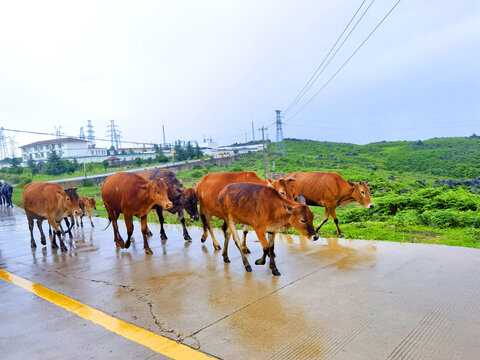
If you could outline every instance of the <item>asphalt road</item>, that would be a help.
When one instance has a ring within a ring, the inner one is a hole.
[[[95,229],[86,222],[84,228],[74,229],[74,239],[65,241],[69,251],[52,250],[49,243],[43,247],[36,229],[37,249],[31,249],[28,227],[22,210],[0,208],[0,269],[46,287],[112,317],[176,341],[215,357],[229,359],[478,359],[480,348],[480,250],[453,247],[373,241],[322,239],[315,242],[296,236],[279,236],[276,242],[277,265],[283,276],[273,277],[268,266],[256,266],[253,261],[262,254],[254,233],[249,234],[250,260],[254,272],[246,273],[237,249],[231,245],[229,252],[231,263],[224,265],[220,251],[214,251],[210,238],[205,244],[200,243],[201,230],[196,228],[189,229],[193,242],[184,242],[180,226],[167,225],[169,240],[161,242],[158,225],[149,225],[154,235],[149,242],[154,254],[144,254],[139,222],[135,229],[135,242],[130,249],[116,249],[113,240],[113,231],[105,219],[95,218]],[[167,357],[75,314],[35,294],[36,285],[32,285],[33,293],[0,278],[0,346],[2,359],[116,359],[120,358],[163,359]],[[124,224],[120,223],[121,233],[126,234]]]

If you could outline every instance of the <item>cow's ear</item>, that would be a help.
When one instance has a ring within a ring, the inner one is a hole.
[[[353,187],[355,186],[355,182],[353,182],[349,180],[348,181],[349,185]]]
[[[297,202],[301,204],[305,204],[306,206],[306,201],[305,197],[301,194],[299,194],[297,198],[298,201]]]
[[[274,180],[273,180],[269,177],[267,177],[267,181],[271,184],[273,184]]]
[[[286,210],[288,214],[292,214],[292,209],[293,211],[292,207],[287,204],[283,204],[285,209]]]
[[[62,194],[62,191],[58,190],[57,189],[57,193]]]
[[[142,189],[146,189],[149,188],[145,185],[139,185],[138,187]]]
[[[296,179],[290,178],[289,179],[288,177],[287,182],[296,181]]]
[[[190,188],[194,189],[196,185],[196,183],[193,183],[192,187]]]
[[[370,180],[367,180],[363,182],[366,184],[368,184]]]

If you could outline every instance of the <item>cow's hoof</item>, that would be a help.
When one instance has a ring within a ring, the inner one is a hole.
[[[187,241],[192,241],[192,239],[189,234],[188,234],[184,236],[184,240]]]
[[[116,242],[116,245],[123,249],[125,248],[125,245],[123,241],[121,242]]]
[[[206,237],[203,237],[202,235],[201,241],[203,244],[206,240]]]
[[[214,245],[215,250],[221,250],[221,246],[219,245]]]
[[[68,250],[66,246],[62,246],[64,247],[61,247],[61,251],[68,251]]]
[[[147,236],[151,237],[153,235],[151,231],[148,229],[147,229],[145,233]]]
[[[319,239],[319,237],[320,236],[316,235],[314,236],[313,237],[313,241],[315,241]]]
[[[275,276],[280,276],[281,274],[277,269],[273,269],[275,270],[272,270],[272,274]]]
[[[153,251],[150,249],[145,249],[145,253],[148,254],[153,254]]]
[[[168,238],[165,234],[161,234],[160,236],[161,240],[167,240]]]
[[[255,262],[256,265],[264,265],[265,263],[265,259],[259,258],[261,259],[257,259]]]
[[[247,248],[242,248],[242,252],[245,254],[248,254],[252,252]]]
[[[226,257],[223,259],[225,263],[230,263],[230,261],[228,257]]]
[[[92,229],[94,226],[93,222],[91,225]]]
[[[252,272],[252,269],[250,265],[249,265],[245,267],[245,270],[248,272]]]
[[[41,244],[45,246],[46,244],[46,239],[44,238],[42,239],[41,240]]]
[[[52,244],[52,249],[57,249],[58,247],[58,245],[54,244]]]
[[[125,248],[128,249],[129,248],[131,243],[130,240],[126,240],[128,241],[125,243]]]
[[[340,239],[341,238],[344,238],[345,237],[344,234],[339,234]]]
[[[36,248],[37,247],[36,244],[31,244],[31,248]]]

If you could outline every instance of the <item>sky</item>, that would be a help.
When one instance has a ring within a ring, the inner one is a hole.
[[[450,136],[468,136],[480,132],[480,2],[476,0],[402,0],[370,38],[328,84],[323,86],[353,53],[398,0],[366,0],[356,18],[372,3],[365,15],[309,91],[290,112],[284,113],[325,57],[363,0],[227,1],[223,0],[183,1],[1,1],[0,5],[0,126],[9,129],[54,133],[57,125],[65,135],[79,136],[80,127],[92,120],[97,138],[108,139],[107,127],[114,119],[125,141],[162,143],[162,122],[165,126],[167,143],[178,139],[202,142],[204,136],[224,145],[252,139],[252,120],[257,141],[261,135],[258,129],[266,125],[269,139],[276,140],[275,110],[283,110],[283,137],[363,144],[386,140],[413,140]],[[5,136],[14,136],[17,146],[53,137],[4,131]],[[322,86],[321,92],[304,108],[297,112]],[[97,146],[110,146],[105,142],[97,142]]]

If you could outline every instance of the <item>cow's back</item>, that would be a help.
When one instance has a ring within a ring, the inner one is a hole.
[[[27,185],[26,185],[22,194],[22,200],[25,211],[28,211],[40,217],[47,217],[48,214],[58,215],[58,213],[64,212],[64,206],[62,199],[63,188],[59,185],[54,183],[33,182]]]
[[[343,194],[348,188],[348,182],[340,174],[333,172],[294,172],[287,175],[286,178],[296,179],[294,180],[293,185],[296,194],[302,194],[306,199],[309,205],[329,206],[337,203]]]
[[[117,212],[122,212],[122,204],[123,207],[131,205],[134,206],[140,203],[146,191],[140,187],[147,184],[149,181],[133,173],[119,172],[106,178],[102,185],[101,190],[102,199],[106,205]]]
[[[167,186],[167,192],[169,199],[175,203],[179,203],[181,200],[182,192],[186,189],[184,185],[179,182],[174,172],[166,169],[156,169],[154,170],[144,170],[137,173],[141,177],[148,180],[159,179],[163,180]]]
[[[258,177],[256,173],[249,171],[243,171],[245,172],[231,173],[222,172],[218,173],[209,173],[202,177],[195,187],[195,192],[200,203],[200,206],[206,208],[208,212],[217,217],[222,217],[222,210],[218,203],[217,198],[219,193],[226,185],[234,183],[241,183],[245,182],[257,184],[266,185],[266,181]]]

